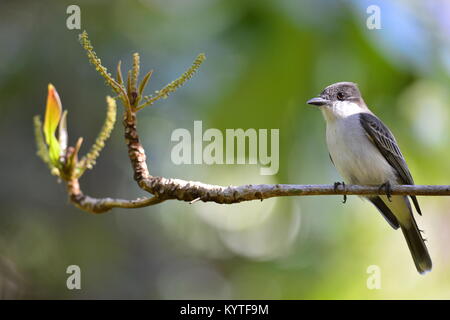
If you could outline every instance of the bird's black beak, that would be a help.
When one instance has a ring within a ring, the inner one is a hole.
[[[307,101],[307,104],[318,106],[320,106],[325,105],[329,103],[329,100],[325,99],[321,97],[316,97]]]

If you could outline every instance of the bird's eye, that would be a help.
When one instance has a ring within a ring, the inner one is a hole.
[[[345,99],[343,98],[345,98],[343,93],[342,92],[338,92],[337,95],[337,99],[341,101]]]

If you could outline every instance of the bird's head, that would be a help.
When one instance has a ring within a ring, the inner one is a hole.
[[[324,112],[325,114],[329,114],[338,117],[345,117],[353,114],[362,112],[367,110],[367,107],[362,99],[361,94],[356,84],[351,82],[340,82],[327,86],[320,95],[307,101],[308,104],[320,107]]]

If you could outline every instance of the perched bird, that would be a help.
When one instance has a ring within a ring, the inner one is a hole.
[[[339,82],[326,87],[319,96],[309,100],[308,104],[320,107],[326,122],[326,140],[331,160],[341,176],[348,184],[369,185],[378,185],[385,188],[387,195],[365,197],[377,208],[391,226],[395,229],[401,228],[418,272],[422,274],[432,269],[432,262],[423,238],[414,218],[411,206],[407,196],[390,196],[390,185],[399,184],[413,185],[414,182],[405,160],[391,131],[384,125],[380,119],[371,112],[365,103],[356,84],[349,82]],[[416,196],[410,196],[418,213],[422,215]]]

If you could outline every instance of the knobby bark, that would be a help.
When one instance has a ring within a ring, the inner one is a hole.
[[[237,186],[224,186],[208,184],[196,181],[190,181],[154,176],[150,174],[147,166],[145,150],[140,142],[137,127],[136,113],[125,112],[123,120],[124,135],[130,161],[134,174],[134,179],[140,188],[153,195],[150,197],[140,198],[133,200],[129,200],[106,198],[95,198],[82,194],[78,179],[67,180],[67,188],[70,200],[79,208],[91,213],[103,213],[115,208],[140,208],[160,203],[169,200],[177,200],[192,203],[199,201],[208,202],[214,202],[220,204],[229,204],[255,200],[262,200],[275,197],[321,195],[381,195],[386,194],[386,190],[377,186],[343,185],[312,185],[278,184],[273,185],[263,184],[252,184]],[[450,196],[450,185],[392,185],[390,195]]]

